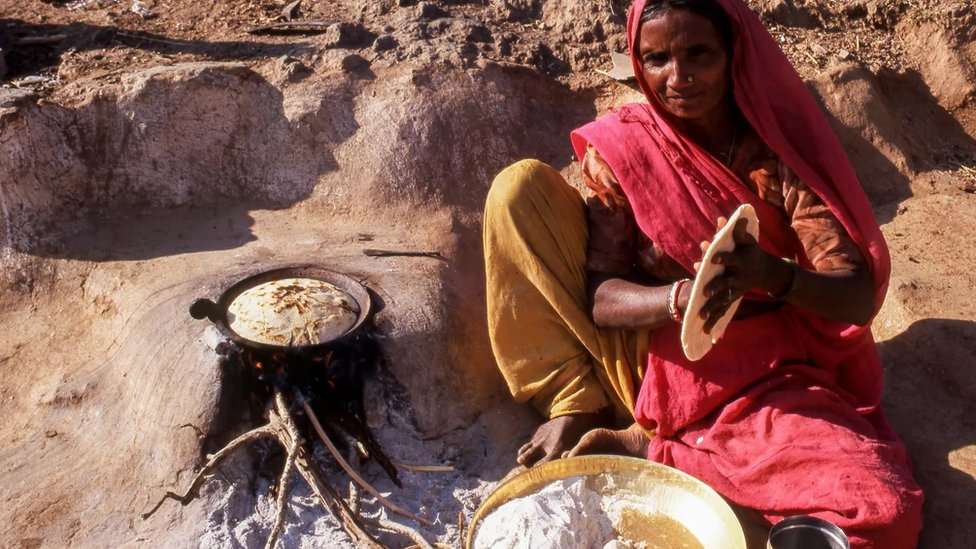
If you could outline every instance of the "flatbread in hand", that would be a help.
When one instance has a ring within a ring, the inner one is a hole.
[[[735,250],[733,230],[740,219],[747,219],[747,232],[758,240],[759,236],[759,224],[755,211],[751,205],[744,204],[737,208],[726,224],[718,231],[703,256],[700,267],[693,283],[689,302],[685,312],[681,330],[681,344],[686,357],[693,362],[699,360],[707,354],[724,333],[741,302],[741,297],[732,303],[711,329],[709,335],[704,332],[705,320],[698,315],[708,300],[704,293],[706,286],[724,271],[724,266],[715,264],[711,261],[716,254]]]

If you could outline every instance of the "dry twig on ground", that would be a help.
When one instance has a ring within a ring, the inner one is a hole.
[[[382,545],[364,529],[362,521],[345,503],[336,491],[322,479],[308,455],[297,427],[292,417],[284,397],[280,391],[274,393],[274,405],[269,414],[268,423],[239,436],[208,458],[206,463],[194,477],[186,491],[181,494],[169,491],[147,512],[141,516],[146,519],[153,515],[167,499],[173,499],[185,505],[196,498],[205,479],[231,454],[248,443],[264,437],[273,437],[286,451],[285,464],[277,485],[275,519],[265,547],[269,549],[275,547],[283,530],[286,511],[289,482],[296,471],[308,482],[325,509],[333,514],[356,545],[370,549],[383,549]]]

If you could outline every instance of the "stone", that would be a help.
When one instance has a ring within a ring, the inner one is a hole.
[[[386,51],[397,48],[399,44],[396,38],[390,34],[384,34],[377,37],[373,44],[373,49],[378,52]]]
[[[491,6],[501,17],[510,21],[520,21],[538,18],[543,4],[542,0],[491,0]]]
[[[906,3],[897,1],[883,0],[868,0],[867,4],[868,20],[872,26],[881,30],[889,30],[895,28],[898,24],[906,8]]]
[[[448,12],[431,2],[419,2],[417,9],[417,15],[419,19],[424,19],[429,20],[447,17],[449,16]]]
[[[765,17],[784,26],[806,28],[816,28],[821,26],[819,10],[816,4],[808,5],[799,0],[762,0],[758,2],[760,13]]]
[[[490,30],[483,25],[477,24],[470,24],[468,27],[465,39],[470,42],[483,43],[491,42],[493,38]]]
[[[342,22],[331,25],[327,28],[323,38],[323,42],[324,47],[335,48],[353,48],[366,47],[372,44],[376,36],[368,30],[364,25],[357,23]]]
[[[300,81],[308,76],[313,72],[312,69],[297,59],[289,56],[283,56],[278,60],[279,68],[285,80],[289,82],[296,82]]]
[[[12,88],[0,88],[0,109],[9,108],[14,108],[20,105],[22,105],[34,98],[36,94],[32,91],[28,89]]]
[[[342,59],[341,66],[346,72],[353,72],[364,68],[368,68],[370,62],[358,54],[349,54]]]

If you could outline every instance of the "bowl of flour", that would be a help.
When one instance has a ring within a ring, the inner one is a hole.
[[[584,456],[554,461],[523,472],[503,482],[485,500],[474,516],[467,537],[466,549],[746,549],[743,531],[732,509],[714,490],[691,476],[672,468],[642,459],[613,456]]]

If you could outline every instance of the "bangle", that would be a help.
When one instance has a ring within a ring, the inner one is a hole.
[[[667,304],[668,311],[672,319],[679,324],[683,321],[683,315],[677,305],[677,300],[681,290],[684,285],[691,281],[686,278],[677,281],[672,284],[668,295]]]

